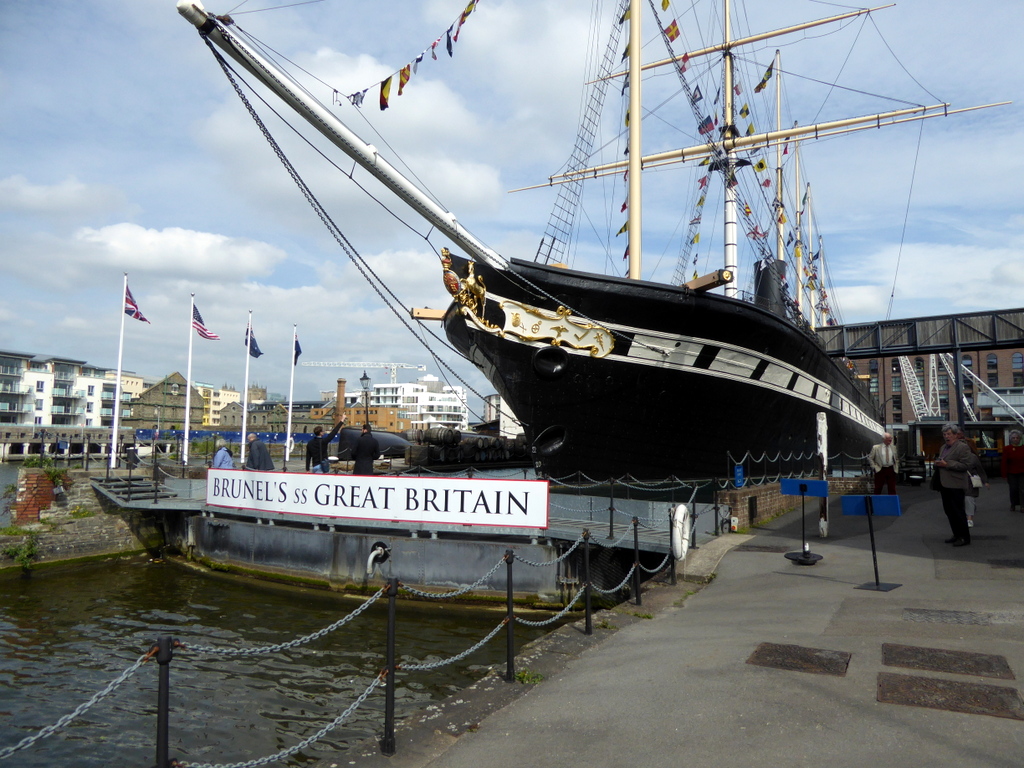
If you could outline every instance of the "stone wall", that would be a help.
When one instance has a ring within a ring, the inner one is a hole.
[[[731,516],[737,518],[737,527],[741,529],[765,522],[799,507],[800,501],[799,497],[781,495],[779,483],[769,483],[764,485],[754,486],[748,485],[739,489],[730,489],[718,492],[718,503],[729,506]],[[852,494],[870,494],[873,489],[870,478],[864,476],[851,478],[828,478],[830,495],[837,496]],[[808,509],[812,509],[811,501],[808,501]],[[817,504],[812,508],[817,512]]]

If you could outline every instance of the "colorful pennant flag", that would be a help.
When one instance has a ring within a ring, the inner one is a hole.
[[[750,112],[748,104],[745,102],[739,113],[740,117],[745,118],[749,116]]]
[[[662,0],[662,7],[663,11],[668,10],[670,4],[670,0]]]
[[[297,364],[298,357],[302,354],[302,350],[297,336],[295,336],[294,339],[293,362],[293,366]]]
[[[701,122],[698,128],[698,133],[701,135],[705,135],[711,132],[714,128],[714,124],[710,116],[706,116]]]
[[[760,159],[754,166],[754,170],[758,172],[762,172],[768,169],[767,162],[763,159]]]
[[[665,34],[670,42],[673,42],[680,37],[680,31],[676,20],[673,20],[665,30],[664,29]]]
[[[381,82],[379,103],[381,112],[385,110],[389,107],[388,100],[389,100],[392,77],[390,75],[387,79]]]
[[[691,100],[691,103],[695,105],[695,104],[703,99],[703,96],[701,91],[699,85],[694,88],[693,93]]]
[[[462,13],[460,17],[454,37],[454,41],[457,42],[459,34],[463,25],[468,17],[473,11],[477,3],[477,0],[471,0]]]
[[[411,76],[411,65],[407,64],[399,71],[399,85],[398,94],[399,96],[403,95],[404,88],[408,82]]]
[[[755,93],[760,93],[767,85],[772,76],[774,63],[768,67],[761,80],[754,90]]]

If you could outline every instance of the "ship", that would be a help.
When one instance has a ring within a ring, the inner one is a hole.
[[[949,104],[913,107],[838,121],[755,132],[741,130],[733,58],[745,44],[849,19],[878,9],[864,9],[742,39],[730,35],[731,0],[722,0],[722,42],[646,64],[633,55],[622,72],[605,72],[600,79],[624,78],[629,87],[629,113],[642,114],[642,71],[664,65],[676,73],[690,105],[701,101],[685,77],[688,63],[714,56],[722,63],[720,120],[693,110],[702,144],[643,156],[639,119],[628,129],[627,159],[600,166],[574,165],[548,183],[574,183],[614,173],[629,178],[627,236],[628,273],[624,276],[573,269],[550,257],[558,237],[543,242],[535,258],[505,258],[480,241],[451,213],[402,174],[324,105],[235,30],[235,20],[207,12],[199,2],[180,0],[177,10],[199,30],[231,80],[231,69],[220,51],[257,79],[445,236],[453,246],[442,251],[441,277],[453,300],[443,316],[444,331],[455,348],[485,375],[524,428],[537,473],[552,480],[583,482],[679,480],[738,477],[746,465],[760,462],[778,473],[823,472],[829,456],[844,455],[857,462],[883,434],[878,405],[846,360],[829,357],[814,329],[832,318],[804,310],[802,288],[791,289],[779,191],[772,224],[778,224],[775,250],[764,244],[750,293],[737,288],[737,255],[742,234],[768,243],[768,232],[746,221],[736,179],[753,171],[752,151],[781,151],[792,142],[953,114]],[[724,257],[720,268],[669,283],[642,279],[641,177],[644,169],[675,163],[698,164],[723,183]],[[641,51],[641,2],[624,0],[614,23],[629,29],[628,50]]]

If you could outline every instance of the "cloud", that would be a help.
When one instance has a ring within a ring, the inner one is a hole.
[[[20,174],[0,179],[0,210],[18,214],[36,215],[56,220],[81,220],[124,210],[128,207],[123,193],[112,186],[100,184],[84,184],[72,175],[54,185],[33,184]]]

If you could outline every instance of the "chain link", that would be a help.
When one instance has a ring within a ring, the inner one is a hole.
[[[535,627],[541,627],[553,623],[566,615],[573,607],[576,603],[584,594],[584,590],[579,590],[569,604],[561,611],[548,619],[535,621],[524,619],[516,616],[515,621],[520,624]]]
[[[260,654],[277,652],[293,648],[320,638],[344,625],[357,617],[385,593],[387,586],[380,589],[363,604],[342,619],[309,635],[276,645],[255,648],[239,649],[220,648],[200,645],[182,644],[181,647],[189,650],[227,656],[248,656]]]
[[[551,566],[559,563],[566,559],[584,540],[582,533],[568,550],[560,556],[554,560],[546,562],[533,562],[518,555],[514,554],[515,559],[527,565],[535,567],[540,567]]]
[[[503,619],[489,634],[476,644],[457,655],[446,659],[434,662],[430,662],[411,664],[402,664],[396,666],[406,671],[423,671],[436,669],[461,660],[465,658],[483,646],[493,638],[507,623],[507,619]]]
[[[355,701],[336,718],[314,734],[291,747],[275,754],[248,761],[224,764],[196,763],[178,760],[177,764],[183,768],[253,768],[282,760],[293,755],[324,737],[328,733],[346,720],[366,699],[372,691],[383,683],[383,671],[370,684]]]
[[[441,599],[461,596],[471,591],[479,586],[492,576],[505,561],[504,556],[488,572],[477,581],[472,584],[454,591],[445,593],[435,593],[425,592],[402,584],[398,584],[400,589],[414,595],[430,599]]]
[[[620,584],[613,588],[607,590],[602,589],[591,583],[591,587],[598,592],[604,594],[612,594],[622,589],[627,583],[632,576],[637,566],[634,564]]]
[[[36,742],[51,735],[85,712],[109,694],[124,682],[146,662],[153,655],[152,651],[142,656],[103,689],[98,692],[70,713],[62,717],[52,724],[43,728],[37,733],[23,739],[15,745],[0,750],[0,761],[20,750],[32,745]]]
[[[650,569],[641,565],[640,566],[641,570],[647,573],[652,574],[658,573],[664,569],[667,565],[669,561],[671,555],[667,553],[661,564],[654,569]]]

